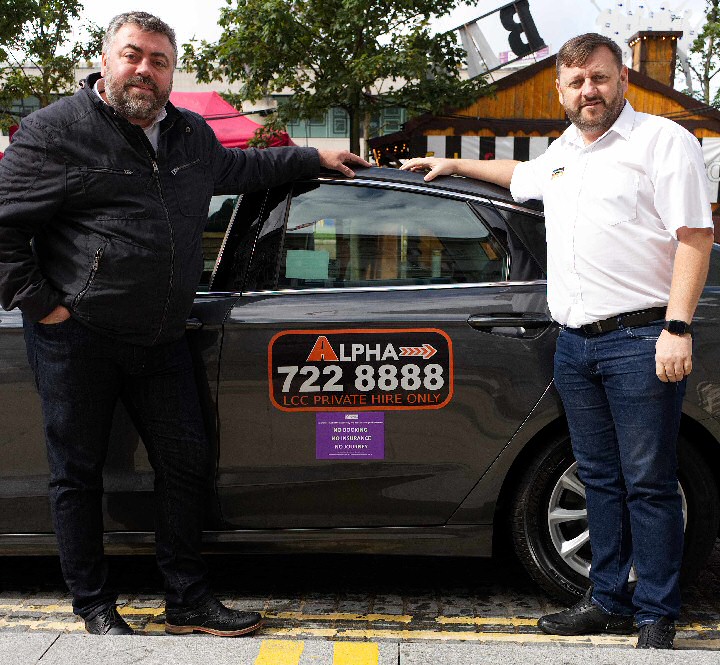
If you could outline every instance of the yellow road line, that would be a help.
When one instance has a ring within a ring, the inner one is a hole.
[[[259,653],[254,665],[298,665],[301,656],[304,649],[304,642],[300,641],[278,640],[263,640],[260,649]]]
[[[376,640],[408,640],[477,642],[496,642],[526,644],[558,644],[591,646],[621,646],[634,647],[636,636],[602,635],[576,637],[554,636],[538,633],[479,632],[462,631],[404,630],[309,628],[264,628],[258,636],[267,639],[268,644],[260,653],[266,660],[256,660],[255,665],[297,665],[302,651],[302,642],[289,641],[299,638],[323,638],[337,640],[363,640],[367,642],[355,642],[357,649],[341,648],[333,665],[351,664],[356,665],[374,665],[370,651],[363,651],[360,645]],[[79,620],[72,622],[26,620],[10,621],[0,617],[0,631],[5,628],[24,628],[34,631],[44,631],[69,633],[84,632],[84,624]],[[679,648],[720,650],[720,639],[678,638],[675,643]],[[164,634],[164,623],[149,623],[140,631],[145,634]],[[141,629],[137,623],[129,622],[134,629]]]
[[[118,608],[118,613],[124,616],[134,616],[138,615],[145,616],[147,615],[156,617],[165,613],[165,609],[164,606],[159,608],[153,607],[144,607],[140,608],[129,605],[126,605]]]
[[[633,636],[602,635],[578,637],[553,636],[540,633],[509,633],[419,630],[387,630],[288,628],[265,628],[261,636],[296,637],[314,637],[362,639],[366,640],[385,639],[405,640],[410,639],[453,641],[485,641],[531,643],[559,643],[605,645],[634,645],[637,638]]]
[[[46,614],[65,613],[72,613],[73,609],[71,603],[61,604],[51,604],[47,605],[41,604],[36,605],[31,602],[24,602],[14,605],[0,605],[0,611],[5,611],[9,612],[16,611],[20,609],[25,610],[31,610],[35,612]]]
[[[261,612],[267,618],[306,621],[381,621],[397,623],[410,623],[414,618],[410,615],[374,614],[340,613],[306,614],[299,612]]]
[[[404,615],[372,613],[367,614],[338,612],[318,614],[308,614],[301,612],[280,612],[266,611],[261,613],[265,618],[281,620],[332,622],[332,621],[365,622],[378,622],[410,624],[417,618],[412,615]],[[499,626],[507,626],[518,627],[535,626],[537,622],[536,618],[473,616],[456,616],[448,617],[440,616],[433,619],[438,625]],[[9,613],[27,611],[43,615],[72,614],[72,606],[68,604],[59,604],[37,605],[30,603],[20,603],[15,605],[5,604],[0,605],[0,612]],[[127,604],[118,607],[119,614],[129,617],[158,617],[165,613],[165,607],[143,607]],[[689,623],[677,625],[677,631],[707,632],[720,631],[720,623]]]
[[[10,628],[24,627],[30,630],[45,631],[72,632],[85,630],[84,624],[80,621],[71,622],[67,622],[40,620],[29,620],[9,621],[4,618],[0,620],[0,629],[7,627]]]
[[[489,625],[526,626],[537,626],[537,619],[528,619],[512,617],[507,618],[499,617],[437,617],[435,621],[440,624],[477,625]]]
[[[379,645],[375,643],[336,642],[334,646],[333,665],[378,665],[379,661]]]

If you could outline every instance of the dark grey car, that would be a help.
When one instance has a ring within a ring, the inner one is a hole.
[[[559,597],[577,594],[586,586],[590,558],[583,486],[577,478],[561,403],[552,384],[552,359],[557,331],[546,310],[544,224],[539,206],[514,204],[504,189],[460,178],[441,178],[426,184],[419,175],[388,169],[367,169],[351,180],[329,176],[251,195],[215,198],[205,234],[206,274],[188,324],[211,439],[217,450],[216,475],[209,479],[206,542],[209,548],[490,556],[512,542],[521,561],[542,587]],[[47,553],[54,545],[46,496],[47,472],[39,406],[26,360],[19,313],[0,312],[0,395],[4,415],[0,441],[0,553]],[[715,246],[710,277],[695,318],[695,368],[688,385],[680,439],[681,490],[686,508],[685,574],[693,576],[703,564],[718,534],[720,466],[720,249]],[[152,469],[126,412],[118,409],[105,477],[105,526],[109,551],[147,551],[152,545]]]

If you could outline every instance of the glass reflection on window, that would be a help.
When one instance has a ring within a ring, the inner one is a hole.
[[[292,199],[287,224],[278,287],[283,288],[300,288],[469,283],[500,281],[507,278],[507,263],[505,251],[468,205],[461,201],[407,192],[368,187],[321,185],[297,195]]]

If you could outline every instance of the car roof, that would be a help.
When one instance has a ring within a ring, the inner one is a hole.
[[[379,167],[363,168],[352,167],[358,179],[405,184],[422,185],[430,189],[441,191],[453,192],[483,197],[516,205],[508,189],[488,182],[460,176],[440,176],[429,182],[424,182],[424,173],[411,172],[389,167]],[[524,202],[519,206],[536,211],[542,211],[542,204],[538,201],[533,200]],[[331,177],[338,180],[347,180],[347,178],[334,171],[323,171],[322,178]]]

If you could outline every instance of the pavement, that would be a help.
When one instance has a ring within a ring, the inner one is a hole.
[[[627,647],[587,645],[573,646],[542,644],[442,642],[287,640],[283,639],[251,638],[224,639],[205,636],[97,636],[46,631],[32,633],[5,631],[0,634],[0,664],[5,665],[303,665],[665,665],[719,665],[720,655],[714,651],[681,648],[673,651],[640,651]]]
[[[380,665],[621,665],[720,664],[720,539],[707,566],[693,586],[686,588],[674,651],[635,651],[636,636],[604,635],[576,637],[545,636],[537,627],[538,616],[562,609],[525,578],[514,564],[461,558],[232,555],[211,556],[211,583],[221,600],[235,609],[261,610],[265,625],[251,636],[231,639],[201,635],[169,636],[164,633],[165,612],[161,578],[151,557],[113,557],[111,563],[119,587],[125,592],[118,600],[118,611],[137,632],[134,636],[98,637],[85,634],[83,622],[74,615],[56,557],[4,557],[0,569],[0,665]]]

